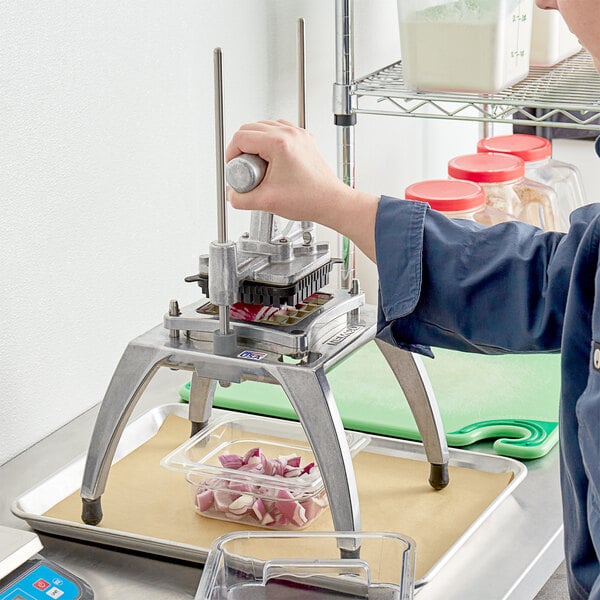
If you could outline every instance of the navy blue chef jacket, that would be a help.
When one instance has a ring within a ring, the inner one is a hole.
[[[572,212],[569,233],[544,232],[520,222],[508,222],[486,228],[467,220],[451,220],[432,210],[424,203],[399,200],[383,196],[380,201],[376,221],[376,251],[380,285],[378,337],[411,351],[432,356],[430,346],[487,354],[561,352],[562,379],[560,421],[561,482],[569,590],[572,600],[600,600],[600,204],[589,205]]]

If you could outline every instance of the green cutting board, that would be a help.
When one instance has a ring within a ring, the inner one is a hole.
[[[494,445],[496,453],[521,458],[537,458],[547,453],[558,441],[557,425],[560,381],[560,356],[556,354],[487,356],[434,349],[435,359],[423,358],[440,410],[450,446],[464,446],[486,438],[499,438]],[[414,440],[420,439],[416,425],[403,393],[389,367],[374,342],[370,342],[328,372],[328,380],[346,428],[371,433]],[[291,419],[297,419],[296,414],[280,386],[253,382],[246,382],[217,388],[214,405],[221,408]],[[189,383],[179,391],[184,400],[189,400]]]

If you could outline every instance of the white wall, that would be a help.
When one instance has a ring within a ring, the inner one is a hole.
[[[212,48],[220,45],[224,50],[226,118],[228,136],[243,122],[266,118],[296,118],[296,18],[303,15],[307,21],[308,88],[308,124],[335,170],[336,136],[331,114],[331,89],[334,78],[334,1],[223,0],[69,1],[3,0],[0,4],[0,255],[0,328],[3,340],[0,367],[0,465],[100,400],[127,341],[160,322],[171,297],[184,304],[198,299],[198,287],[183,283],[183,277],[196,271],[198,257],[216,236]],[[447,158],[466,149],[477,137],[477,125],[360,115],[356,133],[357,186],[367,190],[401,196],[406,185],[418,179],[442,175]],[[356,0],[356,74],[361,75],[400,58],[394,0]],[[371,302],[376,300],[377,280],[373,267],[359,259],[359,276]],[[248,215],[229,210],[230,237],[235,239],[247,226]],[[597,170],[590,166],[588,176],[598,178]]]
[[[308,123],[335,169],[335,133],[331,113],[331,88],[334,77],[334,1],[225,0],[69,1],[4,0],[0,5],[0,175],[1,259],[0,328],[3,340],[0,367],[0,465],[100,400],[127,341],[160,322],[171,297],[185,304],[198,298],[198,287],[183,282],[183,277],[196,271],[198,257],[216,237],[215,210],[212,49],[217,46],[224,48],[225,94],[228,136],[243,122],[265,118],[296,118],[296,17],[307,18],[309,86]],[[356,0],[359,68],[372,68],[397,59],[398,46],[394,0]],[[230,237],[236,238],[247,224],[248,215],[230,213]],[[375,138],[361,126],[361,143]]]

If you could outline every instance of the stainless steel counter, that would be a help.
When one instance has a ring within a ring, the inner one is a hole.
[[[418,600],[499,600],[503,599],[526,600],[534,597],[562,560],[562,532],[557,447],[548,456],[526,464],[529,470],[527,477],[448,562],[434,578],[416,593]],[[45,535],[40,535],[44,546],[43,554],[89,582],[98,600],[138,600],[192,599],[202,572],[200,567],[91,545]],[[86,451],[98,408],[89,411],[12,460],[0,467],[0,524],[25,529],[29,526],[11,514],[10,507],[13,500],[63,466]],[[151,383],[134,413],[134,417],[155,406],[178,400],[177,388],[189,378],[189,374],[162,369]],[[489,452],[489,447],[481,443],[476,450]]]

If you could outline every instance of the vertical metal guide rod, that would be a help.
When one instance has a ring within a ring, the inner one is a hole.
[[[214,96],[215,118],[215,146],[216,166],[217,188],[218,201],[217,208],[218,212],[217,216],[218,220],[218,243],[224,243],[227,241],[227,223],[225,189],[225,177],[224,172],[225,168],[224,151],[224,113],[223,86],[222,61],[222,49],[217,47],[214,51]]]
[[[297,35],[298,49],[298,126],[304,129],[306,128],[306,59],[305,22],[303,18],[298,18],[298,31]]]
[[[297,35],[298,51],[298,125],[305,130],[307,126],[306,115],[307,111],[306,106],[306,43],[305,22],[304,18],[299,18]],[[315,238],[315,224],[310,221],[302,221],[301,226],[304,244],[308,245],[312,244]]]
[[[345,183],[351,187],[355,187],[355,141],[354,143],[356,116],[352,110],[351,86],[354,78],[353,50],[353,19],[354,11],[353,0],[336,0],[336,80],[334,85],[333,102],[334,121],[337,128],[338,150],[337,163],[338,177]],[[338,236],[339,246],[338,251],[344,260],[341,276],[341,288],[350,289],[355,275],[355,246],[348,238]]]
[[[237,275],[236,244],[227,240],[227,209],[225,185],[224,130],[223,72],[222,65],[222,49],[217,47],[214,51],[214,88],[215,124],[215,148],[216,162],[218,239],[210,244],[209,251],[209,295],[213,303],[218,306],[219,316],[219,327],[214,336],[214,350],[216,354],[232,355],[236,348],[236,336],[230,324],[229,307],[236,302],[238,284]]]

